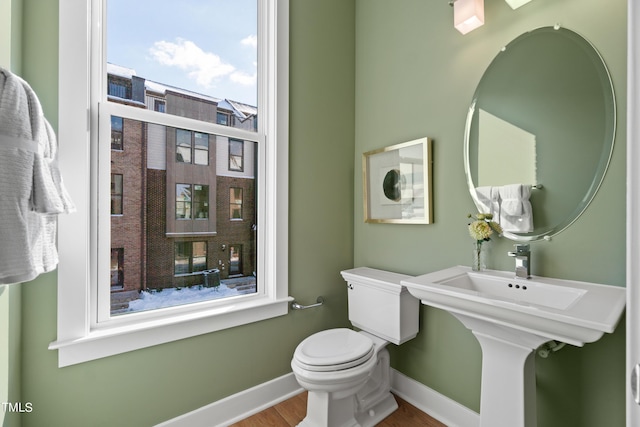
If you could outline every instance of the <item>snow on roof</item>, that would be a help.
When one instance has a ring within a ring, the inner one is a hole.
[[[257,107],[235,101],[229,100],[227,100],[234,108],[235,109],[245,114],[246,115],[256,115],[257,113]]]
[[[164,95],[166,95],[167,91],[205,100],[218,103],[222,100],[221,99],[207,95],[168,85],[156,82],[149,80],[145,80],[145,88],[150,91]]]
[[[161,83],[149,80],[145,80],[145,89],[149,91],[163,95],[166,95],[167,91],[185,95],[217,103],[219,108],[227,109],[234,112],[234,115],[243,120],[247,119],[248,117],[257,115],[257,108],[247,104],[227,99],[222,99]],[[110,63],[107,63],[107,73],[116,76],[129,79],[136,75],[136,70]]]
[[[130,79],[134,76],[136,76],[136,73],[134,69],[129,68],[117,65],[111,63],[107,63],[107,73],[116,76],[125,78]]]
[[[218,102],[218,107],[232,111],[236,117],[243,121],[252,116],[257,115],[257,108],[249,105],[227,99]]]

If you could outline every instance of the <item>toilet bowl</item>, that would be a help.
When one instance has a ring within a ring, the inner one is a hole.
[[[390,392],[389,359],[386,342],[364,332],[358,332],[348,329],[333,329],[314,334],[303,341],[296,350],[291,364],[295,376],[300,385],[309,391],[308,397],[307,416],[299,426],[308,427],[331,427],[373,426],[397,409],[397,404]]]
[[[343,271],[342,275],[348,283],[349,315],[351,322],[361,330],[357,332],[346,328],[331,329],[313,334],[301,342],[296,349],[291,364],[293,372],[299,384],[308,391],[307,414],[299,427],[367,427],[375,425],[398,408],[391,391],[390,372],[390,358],[386,347],[389,342],[400,344],[414,337],[418,330],[418,311],[419,303],[399,282],[408,276],[362,267],[356,269]]]

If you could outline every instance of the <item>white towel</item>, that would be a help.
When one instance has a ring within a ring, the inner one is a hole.
[[[499,192],[497,187],[488,186],[476,187],[476,197],[474,200],[479,213],[488,213],[493,215],[497,219],[499,215],[500,205]]]
[[[56,160],[57,142],[52,128],[44,117],[40,103],[32,88],[23,79],[0,67],[0,284],[18,283],[31,280],[41,273],[53,270],[57,265],[56,234],[57,218],[56,214],[73,212],[75,208],[63,186]]]
[[[533,231],[533,224],[532,207],[529,198],[530,198],[531,186],[520,184],[512,184],[498,187],[501,202],[500,207],[499,222],[504,231],[515,232],[529,232]]]

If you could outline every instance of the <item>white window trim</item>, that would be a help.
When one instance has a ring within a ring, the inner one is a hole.
[[[59,218],[58,319],[57,339],[48,348],[58,351],[58,366],[62,367],[263,320],[287,314],[291,299],[288,295],[288,44],[289,0],[259,0],[260,13],[269,13],[269,23],[278,22],[275,28],[266,28],[276,42],[260,47],[259,52],[277,53],[277,61],[260,61],[261,72],[276,73],[278,81],[263,85],[258,97],[259,105],[266,105],[266,116],[260,120],[258,134],[248,133],[246,140],[263,139],[267,142],[259,145],[260,155],[265,157],[267,166],[261,174],[258,205],[262,207],[262,224],[258,230],[258,240],[264,243],[258,262],[264,268],[258,272],[264,290],[255,295],[194,304],[146,313],[135,313],[106,322],[98,322],[96,281],[98,262],[95,248],[98,233],[97,196],[93,190],[96,179],[91,173],[96,154],[90,150],[90,125],[97,122],[98,112],[91,100],[91,82],[89,72],[93,66],[90,52],[92,48],[91,18],[101,8],[99,0],[65,0],[59,4],[59,159],[66,186],[77,207],[77,213]],[[155,111],[139,110],[141,120],[153,121]],[[230,137],[244,137],[238,129],[228,129]],[[217,134],[225,134],[219,125],[213,125]],[[202,123],[194,121],[194,129],[202,128]],[[203,132],[212,132],[206,125]],[[120,106],[113,104],[115,112]]]

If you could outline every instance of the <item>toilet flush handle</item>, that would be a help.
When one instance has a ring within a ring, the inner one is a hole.
[[[632,370],[631,381],[631,385],[632,395],[634,400],[636,404],[640,404],[640,364],[636,364]]]

